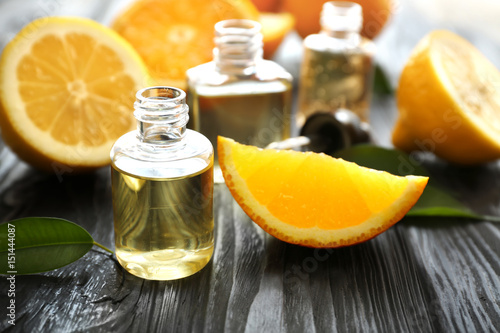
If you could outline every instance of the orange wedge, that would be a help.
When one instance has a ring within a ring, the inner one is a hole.
[[[174,86],[185,89],[186,85],[185,71],[190,68],[212,60],[212,53],[214,46],[214,25],[219,21],[227,19],[247,19],[258,20],[258,11],[250,0],[181,0],[138,0],[116,18],[112,26],[115,30],[131,43],[144,60],[157,83]]]
[[[422,193],[428,181],[428,177],[412,176],[400,177],[384,172],[362,167],[350,162],[311,152],[306,153],[293,151],[265,149],[239,144],[228,138],[218,137],[219,161],[226,183],[234,198],[251,219],[268,233],[286,242],[310,247],[326,248],[347,246],[366,241],[380,234],[396,223],[411,209]]]
[[[294,18],[291,14],[287,13],[260,13],[260,22],[262,26],[263,44],[264,58],[271,59],[274,54],[282,42],[284,38],[294,27],[295,22]]]
[[[109,152],[113,144],[120,136],[134,128],[133,105],[136,91],[148,84],[148,71],[140,57],[130,45],[114,31],[88,19],[69,17],[47,17],[30,22],[5,48],[0,61],[0,124],[3,139],[17,155],[30,164],[41,169],[58,173],[65,172],[87,171],[109,164]]]

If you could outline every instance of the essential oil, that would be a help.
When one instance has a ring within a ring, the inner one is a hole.
[[[188,104],[191,109],[191,120],[188,127],[206,135],[215,146],[218,134],[229,137],[241,143],[263,147],[272,142],[290,137],[292,76],[279,65],[271,61],[262,59],[262,37],[259,23],[248,20],[229,20],[219,22],[215,25],[216,43],[213,61],[188,70]],[[218,164],[217,154],[215,160],[215,182],[224,182]]]
[[[369,124],[369,107],[373,82],[374,65],[373,67],[374,43],[359,34],[362,24],[362,10],[360,5],[351,2],[335,1],[324,3],[321,19],[321,33],[308,36],[304,41],[304,56],[301,68],[298,106],[297,125],[300,129],[309,117],[316,113],[334,112],[339,109],[348,109],[360,118],[365,124]]]
[[[146,279],[159,280],[171,280],[191,275],[202,269],[209,261],[213,252],[213,149],[208,139],[199,133],[186,129],[188,107],[185,103],[185,94],[179,89],[168,87],[153,87],[138,91],[134,114],[138,120],[138,131],[128,133],[120,138],[115,144],[111,152],[112,165],[111,173],[116,256],[121,265],[130,273]]]
[[[248,94],[246,88],[252,87],[245,83],[234,83],[233,85],[215,88],[216,92],[212,94],[208,91],[199,90],[193,93],[193,108],[192,112],[193,118],[193,126],[205,135],[210,141],[215,143],[219,134],[231,138],[238,142],[263,147],[270,143],[290,136],[290,115],[284,113],[284,106],[289,102],[290,86],[289,82],[275,82],[264,87],[263,92]],[[223,94],[225,89],[226,95]]]

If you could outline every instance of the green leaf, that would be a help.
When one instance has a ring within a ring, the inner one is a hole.
[[[368,144],[362,144],[341,150],[335,153],[335,157],[344,159],[369,168],[386,171],[392,174],[403,176],[410,175],[429,176],[429,172],[419,165],[413,162],[407,154],[398,150],[383,148]]]
[[[419,165],[413,162],[407,154],[399,150],[383,148],[370,145],[358,145],[343,150],[336,153],[335,157],[342,158],[345,160],[357,163],[359,165],[378,170],[386,171],[392,174],[401,176],[412,175],[429,176],[429,172]],[[480,215],[476,214],[466,207],[447,192],[439,187],[430,177],[429,182],[421,196],[415,205],[407,214],[407,216],[436,216],[457,217],[482,220],[486,220],[496,222],[500,221],[500,217]]]
[[[428,185],[417,202],[407,215],[410,216],[449,216],[473,218],[480,218],[482,217],[474,213],[466,207],[461,204],[460,202],[444,191],[431,185]]]
[[[102,245],[98,245],[87,231],[78,225],[64,219],[39,217],[30,217],[11,221],[0,225],[0,274],[30,274],[48,271],[65,266],[79,259],[89,251],[94,244],[104,248]]]
[[[375,64],[374,77],[374,84],[373,89],[375,94],[380,95],[391,95],[393,94],[393,90],[382,68],[377,64],[376,66]]]

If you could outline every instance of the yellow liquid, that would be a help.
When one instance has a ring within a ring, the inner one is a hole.
[[[174,280],[191,275],[199,271],[209,262],[213,252],[213,231],[214,227],[213,216],[213,165],[195,174],[180,178],[168,179],[140,178],[121,172],[114,165],[112,169],[112,187],[116,256],[121,265],[130,273],[145,279],[160,280]]]
[[[345,108],[353,112],[364,122],[369,123],[369,106],[373,76],[372,55],[360,53],[343,53],[335,54],[325,51],[320,51],[306,48],[304,55],[304,64],[301,71],[298,108],[297,126],[301,128],[308,117],[317,112],[330,112],[341,108]]]
[[[272,142],[282,140],[290,137],[291,121],[291,85],[287,82],[280,83],[274,85],[280,88],[274,91],[262,93],[250,93],[252,84],[242,85],[242,93],[227,93],[224,86],[212,88],[211,95],[203,94],[193,89],[188,89],[188,103],[191,107],[189,127],[205,135],[216,148],[217,144],[217,136],[220,135],[231,138],[240,143],[254,145],[258,147],[264,147]],[[215,166],[215,182],[224,182],[220,175],[217,152],[215,152],[214,160]],[[215,89],[219,94],[212,94]]]

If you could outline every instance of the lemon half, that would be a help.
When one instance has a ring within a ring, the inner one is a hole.
[[[88,19],[69,17],[49,17],[35,20],[22,29],[4,49],[0,62],[0,123],[3,139],[20,158],[38,168],[49,171],[67,170],[76,172],[89,170],[109,164],[109,150],[116,139],[134,127],[133,106],[135,92],[149,83],[149,77],[146,67],[137,53],[125,40],[112,30]]]
[[[480,164],[500,158],[500,71],[470,43],[461,37],[449,31],[434,31],[422,39],[413,51],[401,74],[397,95],[397,102],[399,117],[394,128],[392,137],[393,143],[397,148],[407,151],[422,150],[430,151],[450,162],[466,165]]]

